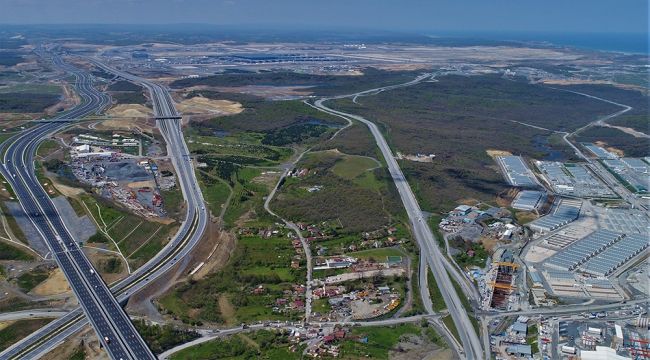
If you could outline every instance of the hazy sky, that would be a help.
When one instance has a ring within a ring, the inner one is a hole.
[[[252,25],[287,28],[295,27],[306,28],[336,27],[393,30],[430,31],[473,31],[477,30],[500,31],[619,32],[648,32],[648,9],[647,0],[410,0],[161,0],[0,0],[0,23],[24,24],[83,23],[127,23],[131,24],[202,23],[225,25]]]

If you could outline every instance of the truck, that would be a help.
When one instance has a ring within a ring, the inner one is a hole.
[[[576,354],[576,348],[574,347],[572,347],[564,345],[561,348],[562,353],[569,354]]]

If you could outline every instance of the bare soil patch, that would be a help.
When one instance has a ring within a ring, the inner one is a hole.
[[[235,324],[235,309],[234,307],[225,294],[221,294],[218,298],[218,302],[220,311],[224,321],[226,325],[230,326]]]
[[[154,114],[151,109],[145,106],[138,104],[121,104],[111,108],[107,113],[110,115],[125,118],[146,118],[150,117]],[[110,126],[113,124],[109,122],[115,121],[117,120],[108,120],[103,123],[108,123],[110,124],[105,126]],[[124,125],[123,121],[119,125]],[[117,126],[122,129],[124,128],[121,126]]]
[[[511,156],[512,154],[511,152],[502,150],[491,149],[487,149],[486,152],[489,156],[493,158],[499,156]]]
[[[154,121],[150,119],[151,114],[143,113],[144,116],[118,118],[99,122],[96,126],[97,129],[102,130],[124,130],[131,131],[137,129],[143,132],[153,132],[155,125]],[[149,109],[145,108],[141,105],[134,105],[141,107],[150,111]],[[141,111],[136,109],[127,110],[127,112],[132,110]],[[118,114],[113,115],[118,117]]]
[[[36,295],[45,296],[56,295],[66,293],[72,291],[63,273],[60,268],[56,268],[55,270],[51,272],[48,278],[43,282],[37,285],[31,292]]]
[[[57,191],[67,197],[74,197],[83,194],[85,191],[82,189],[69,186],[62,184],[54,180],[55,176],[49,179],[56,190]]]
[[[184,100],[177,104],[178,110],[185,114],[201,113],[199,114],[209,113],[215,115],[230,115],[237,114],[243,111],[243,107],[241,103],[228,100],[217,100],[198,96]]]

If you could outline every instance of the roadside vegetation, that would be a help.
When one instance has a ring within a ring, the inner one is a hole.
[[[177,225],[173,224],[164,224],[146,219],[130,213],[103,199],[92,196],[87,193],[72,201],[77,201],[98,227],[98,232],[88,240],[88,243],[102,243],[110,249],[116,250],[115,243],[119,246],[119,251],[126,257],[130,264],[131,268],[137,268],[158,253],[169,240],[169,236],[173,234]]]
[[[138,332],[143,338],[149,347],[155,354],[159,354],[175,346],[188,342],[197,338],[200,336],[197,332],[177,329],[168,324],[162,325],[152,324],[148,324],[143,320],[135,320],[133,323]]]
[[[51,321],[51,319],[30,319],[28,320],[20,320],[11,322],[0,330],[0,351],[4,350],[45,325]]]
[[[18,260],[27,261],[35,259],[31,254],[18,247],[4,242],[0,242],[0,260]]]
[[[16,284],[22,291],[26,293],[30,291],[49,277],[50,272],[46,268],[42,267],[38,267],[22,274],[16,278]]]
[[[443,76],[436,82],[423,83],[407,88],[393,90],[375,95],[359,98],[357,105],[348,99],[332,101],[328,105],[344,111],[361,115],[377,123],[385,134],[392,148],[404,154],[436,154],[433,162],[429,163],[401,160],[400,164],[424,210],[432,212],[445,212],[456,206],[458,201],[465,199],[492,201],[496,195],[508,187],[494,162],[485,151],[495,149],[542,159],[548,151],[531,140],[536,136],[550,137],[550,132],[523,125],[515,121],[555,130],[569,130],[577,128],[603,115],[618,110],[615,106],[578,95],[520,81],[509,81],[493,75],[480,76]],[[565,146],[557,149],[567,153]]]
[[[34,92],[30,93],[18,92],[0,92],[0,112],[19,113],[38,113],[42,112],[47,108],[56,104],[59,100],[60,96],[55,94]]]

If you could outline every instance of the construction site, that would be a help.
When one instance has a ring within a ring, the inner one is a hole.
[[[96,136],[85,134],[81,134],[73,138],[73,146],[70,151],[70,169],[76,180],[91,187],[101,196],[116,202],[138,215],[148,218],[162,217],[166,216],[160,192],[171,189],[175,186],[175,178],[170,171],[161,171],[158,165],[152,160],[142,156],[142,141],[125,137],[114,133],[111,141]],[[127,152],[121,151],[129,146],[138,149]]]

